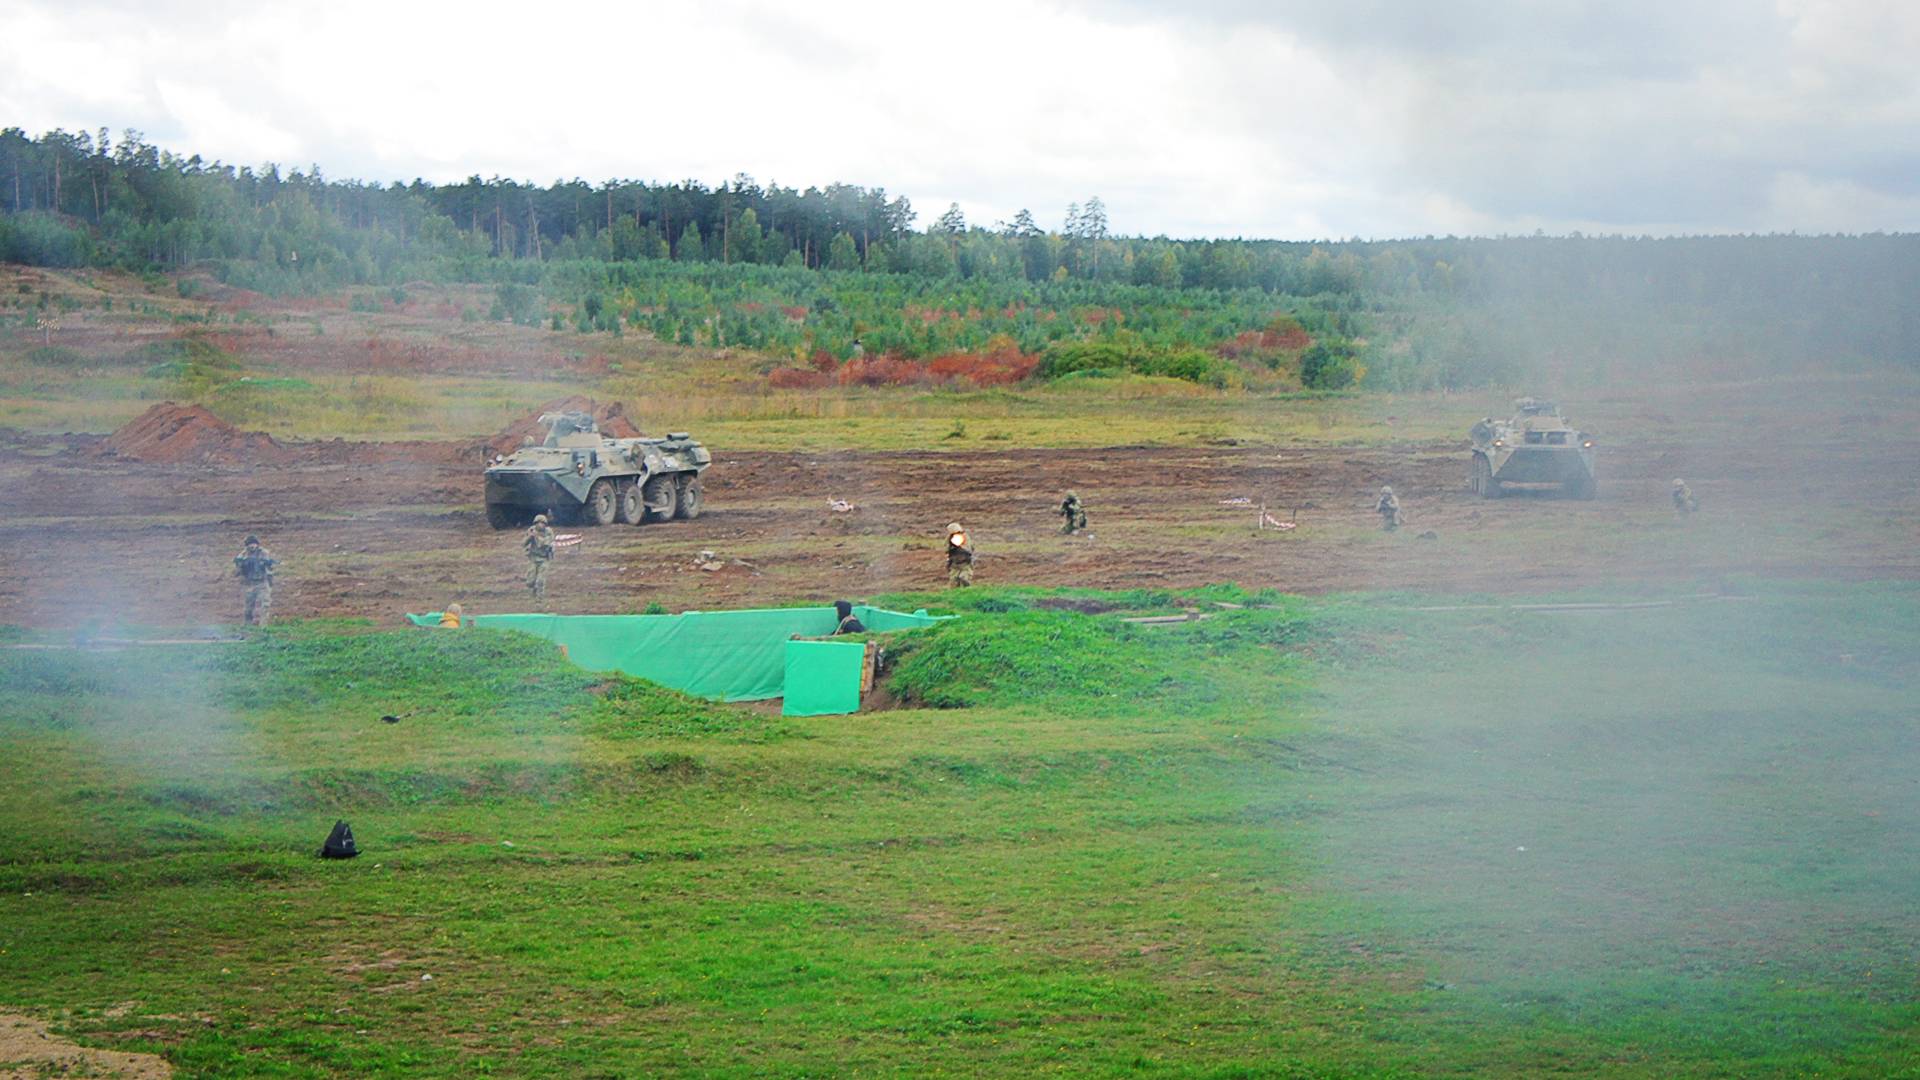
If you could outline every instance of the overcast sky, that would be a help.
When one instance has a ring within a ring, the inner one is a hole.
[[[333,178],[697,179],[713,184],[738,172],[785,185],[863,184],[910,196],[924,226],[953,200],[979,225],[1030,207],[1041,224],[1059,227],[1067,204],[1100,194],[1117,232],[1302,239],[1514,232],[1920,231],[1920,2],[1904,0],[1270,0],[921,4],[892,0],[705,0],[700,4],[269,3],[0,0],[0,127],[139,130],[160,146],[235,163],[319,164]]]

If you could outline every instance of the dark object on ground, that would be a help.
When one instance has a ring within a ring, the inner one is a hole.
[[[401,714],[384,714],[379,718],[384,722],[390,724],[396,724],[405,718],[412,715],[412,712]]]
[[[336,823],[319,853],[321,858],[346,859],[356,857],[359,853],[350,826],[344,819],[339,819]]]
[[[1438,533],[1432,530],[1428,530],[1417,535],[1415,539],[1424,540],[1438,540]]]

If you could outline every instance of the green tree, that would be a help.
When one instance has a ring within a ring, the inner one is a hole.
[[[768,238],[763,235],[758,216],[754,208],[748,207],[742,211],[732,226],[730,242],[732,260],[737,262],[754,263],[762,260],[762,246]]]
[[[674,260],[687,262],[704,261],[706,254],[698,220],[688,222],[673,250]]]
[[[1360,373],[1353,346],[1348,342],[1323,340],[1314,343],[1301,355],[1301,384],[1309,389],[1334,390],[1350,387],[1358,381]]]
[[[834,270],[857,270],[860,265],[859,254],[855,240],[849,232],[843,231],[834,236],[829,245],[826,260],[826,268]]]

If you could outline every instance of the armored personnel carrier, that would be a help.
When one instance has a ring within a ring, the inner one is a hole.
[[[685,433],[673,433],[664,438],[610,438],[600,434],[591,414],[565,411],[539,417],[548,430],[543,443],[524,445],[509,456],[497,457],[485,473],[485,505],[488,522],[498,530],[527,524],[537,513],[546,513],[557,523],[604,525],[620,522],[634,524],[698,517],[702,505],[701,474],[711,463],[711,453]]]
[[[1592,499],[1597,490],[1594,468],[1594,441],[1591,436],[1569,426],[1554,403],[1530,397],[1515,400],[1515,415],[1507,422],[1486,418],[1471,428],[1472,456],[1470,483],[1473,490],[1485,498],[1498,498],[1510,487],[1557,487],[1564,496],[1579,499]]]

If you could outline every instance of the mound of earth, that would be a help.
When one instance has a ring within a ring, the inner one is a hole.
[[[618,401],[597,403],[585,396],[575,395],[550,401],[500,431],[487,442],[490,453],[509,454],[520,447],[525,439],[531,438],[537,443],[546,436],[546,427],[539,422],[539,416],[559,412],[591,412],[601,433],[612,438],[636,437],[643,434],[626,414],[623,405]]]
[[[200,406],[161,402],[115,431],[100,448],[100,454],[145,462],[205,464],[246,464],[281,459],[287,450],[266,433],[241,431]]]

